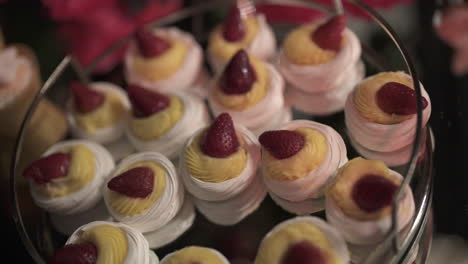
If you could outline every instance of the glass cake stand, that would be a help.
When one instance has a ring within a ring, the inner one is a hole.
[[[419,102],[418,106],[415,142],[423,143],[414,145],[411,157],[406,164],[393,169],[401,173],[405,178],[393,202],[394,208],[392,212],[392,228],[384,240],[373,248],[361,263],[410,263],[416,254],[415,263],[425,263],[431,245],[433,226],[432,219],[432,157],[434,141],[429,127],[422,128],[422,108]],[[113,51],[125,44],[131,38],[127,36],[114,44],[84,70],[71,55],[67,55],[59,64],[40,89],[28,111],[16,140],[15,150],[11,164],[11,174],[9,179],[11,204],[11,213],[24,246],[36,263],[45,263],[45,259],[57,248],[63,245],[67,238],[55,232],[52,228],[46,213],[35,206],[29,194],[28,188],[19,184],[19,161],[23,153],[22,146],[26,127],[40,100],[46,95],[63,106],[67,95],[67,89],[58,89],[65,86],[66,81],[72,78],[88,81],[88,75],[100,61]],[[218,226],[210,222],[198,213],[192,228],[171,244],[157,250],[156,253],[161,257],[175,250],[188,245],[196,245],[212,247],[218,249],[235,263],[250,263],[263,236],[277,224],[294,216],[279,208],[268,195],[258,210],[238,224],[230,227]],[[369,15],[385,34],[395,55],[390,59],[384,57],[380,52],[362,42],[362,58],[366,66],[367,75],[381,71],[396,70],[406,71],[412,76],[417,97],[421,99],[421,89],[416,71],[407,51],[399,37],[385,20],[376,12],[358,0],[348,0],[354,5]],[[336,0],[333,7],[322,5],[311,1],[287,0],[255,1],[257,11],[264,13],[272,26],[279,40],[295,25],[316,19],[325,15],[344,12],[341,2]],[[207,34],[216,23],[210,20],[217,15],[212,15],[214,10],[225,10],[228,5],[226,0],[199,0],[192,5],[153,23],[152,27],[174,24],[192,32],[200,43],[206,44]],[[410,185],[413,191],[416,205],[416,213],[408,227],[401,232],[396,232],[397,206],[406,185]],[[350,144],[345,129],[343,112],[324,117],[309,116],[299,112],[294,112],[294,119],[312,119],[332,126],[341,134],[347,145],[349,159],[358,155]],[[424,143],[427,150],[422,156],[417,156],[419,149]],[[314,215],[325,217],[323,212]],[[399,61],[394,61],[397,56]]]

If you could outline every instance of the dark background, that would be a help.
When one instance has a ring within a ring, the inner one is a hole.
[[[432,18],[435,8],[435,0],[420,0],[415,3],[417,7],[413,17],[407,17],[417,23],[416,30],[407,41],[410,51],[419,67],[418,71],[425,86],[432,98],[432,116],[430,122],[436,138],[436,149],[434,158],[435,178],[434,184],[435,190],[433,202],[435,217],[435,228],[436,232],[461,235],[468,240],[468,176],[467,143],[466,139],[468,124],[467,120],[468,76],[460,77],[454,77],[450,72],[451,49],[436,36],[432,28]],[[54,35],[54,23],[48,19],[45,11],[38,0],[10,1],[5,4],[0,4],[0,24],[3,30],[7,42],[22,42],[28,44],[35,50],[40,62],[43,79],[53,70],[63,54],[60,42]],[[7,200],[3,199],[2,203],[3,207],[1,218],[3,223],[2,239],[8,243],[2,254],[6,254],[17,263],[32,263],[23,247],[15,228],[8,216]],[[377,37],[374,45],[380,45]]]

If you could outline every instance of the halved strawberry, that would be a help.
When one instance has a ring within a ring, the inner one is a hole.
[[[153,190],[154,184],[154,174],[153,170],[148,167],[136,167],[125,172],[117,176],[110,180],[107,186],[110,190],[114,191],[132,198],[145,198],[151,194]]]
[[[78,244],[69,244],[58,250],[50,257],[48,263],[51,264],[95,264],[97,261],[98,252],[96,246],[89,242]]]
[[[224,93],[229,94],[243,94],[249,92],[256,80],[256,75],[254,70],[249,60],[248,54],[242,49],[234,55],[225,68],[220,80],[220,87]]]
[[[321,25],[313,32],[311,37],[316,44],[321,48],[327,50],[331,50],[336,52],[340,50],[343,36],[343,32],[346,26],[346,16],[342,15],[338,15],[331,18],[325,23]]]
[[[386,113],[390,114],[405,115],[415,114],[417,111],[417,99],[415,90],[403,84],[395,82],[388,82],[381,87],[378,91],[376,95],[377,103],[380,109]],[[428,104],[427,100],[422,96],[422,109],[426,108]]]
[[[240,11],[237,7],[238,6],[233,6],[229,11],[228,15],[223,25],[223,31],[222,31],[224,39],[230,42],[234,42],[242,40],[245,35],[246,31],[245,26],[242,20],[241,16]]]
[[[283,256],[280,263],[283,264],[296,264],[303,263],[323,264],[328,263],[326,257],[320,248],[314,245],[307,241],[303,241],[292,244],[289,248]]]
[[[399,187],[389,180],[381,176],[369,174],[364,176],[355,183],[352,190],[352,198],[361,209],[367,212],[371,213],[379,210],[387,206],[391,205],[394,194]]]
[[[129,98],[132,104],[134,116],[140,118],[147,117],[163,110],[169,106],[170,102],[170,98],[163,94],[154,91],[150,91],[137,85],[130,85],[127,90]]]
[[[152,32],[142,28],[137,31],[135,35],[136,37],[138,48],[141,54],[146,58],[150,58],[158,56],[162,54],[169,49],[171,45],[169,41],[156,35]]]
[[[71,155],[68,153],[55,153],[48,156],[42,158],[35,161],[28,167],[27,167],[23,173],[24,177],[33,179],[37,184],[45,184],[55,179],[65,177],[68,173],[69,165],[70,167]]]
[[[288,130],[276,130],[274,131],[269,131],[265,132],[260,135],[259,140],[262,146],[273,156],[278,159],[285,159],[290,157],[294,155],[302,149],[305,143],[305,139],[303,135],[297,132]]]
[[[206,155],[217,158],[223,158],[228,156],[236,152],[240,146],[235,130],[232,119],[230,115],[226,113],[222,113],[222,114],[218,116],[207,130],[204,135],[200,143],[201,149]]]
[[[105,97],[103,93],[96,91],[88,87],[87,85],[80,82],[75,81],[70,84],[74,100],[74,104],[76,108],[79,113],[86,113],[91,112],[101,106],[105,99]]]

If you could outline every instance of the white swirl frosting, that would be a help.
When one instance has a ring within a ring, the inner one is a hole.
[[[56,198],[47,198],[40,194],[38,188],[40,188],[37,184],[30,180],[30,186],[31,194],[35,202],[38,206],[51,213],[66,215],[78,214],[86,211],[92,208],[101,200],[102,196],[101,189],[104,182],[110,173],[114,168],[114,161],[111,154],[102,146],[93,142],[85,140],[69,140],[54,145],[47,150],[42,156],[47,156],[56,153],[73,146],[78,145],[82,145],[90,149],[94,155],[95,165],[94,177],[93,177],[92,181],[81,189],[65,196]]]
[[[66,243],[67,245],[75,243],[80,241],[82,235],[85,231],[101,225],[109,225],[117,227],[124,231],[126,234],[128,243],[127,256],[122,264],[159,264],[159,259],[156,254],[149,249],[148,242],[144,237],[142,233],[127,225],[120,223],[101,221],[95,221],[82,226],[77,229],[69,238]]]
[[[242,171],[240,175],[234,178],[219,183],[205,182],[193,177],[189,172],[185,162],[185,150],[181,155],[179,164],[180,172],[186,188],[188,192],[199,199],[209,201],[223,201],[235,196],[246,189],[249,184],[255,179],[260,157],[260,150],[258,141],[254,134],[241,125],[235,124],[235,129],[243,138],[247,152],[247,162],[246,166]],[[197,135],[201,133],[204,129],[201,129],[190,138],[186,144],[184,150],[190,146]]]
[[[94,141],[103,144],[109,143],[121,138],[125,130],[130,109],[131,109],[131,105],[126,93],[123,89],[111,83],[105,82],[95,82],[90,84],[90,88],[99,92],[106,93],[110,93],[118,97],[123,105],[125,110],[124,114],[117,122],[113,124],[109,127],[103,128],[98,129],[95,133],[91,133],[79,127],[76,121],[74,110],[75,108],[73,100],[70,100],[67,105],[67,119],[70,125],[71,131],[74,137]]]
[[[181,99],[184,106],[183,114],[180,120],[165,134],[155,140],[147,141],[141,140],[134,136],[129,126],[127,126],[126,133],[127,136],[132,145],[139,151],[157,151],[172,159],[178,156],[186,141],[194,132],[208,124],[209,120],[208,112],[206,106],[200,98],[182,93],[177,93],[176,95]]]
[[[141,153],[133,154],[122,160],[116,167],[109,178],[104,189],[104,200],[110,213],[115,219],[132,227],[142,232],[150,232],[159,229],[168,223],[179,212],[184,200],[184,190],[174,166],[171,161],[161,154],[156,152],[143,152]],[[166,173],[166,183],[165,188],[162,194],[150,208],[139,214],[131,216],[122,215],[114,210],[109,203],[109,194],[111,191],[107,187],[107,183],[115,177],[119,176],[120,173],[131,165],[142,161],[151,161],[155,162],[163,167]]]
[[[161,92],[190,91],[203,72],[202,61],[203,63],[203,53],[200,46],[190,34],[191,33],[184,32],[175,27],[154,29],[154,33],[159,36],[166,37],[170,39],[176,39],[181,41],[188,47],[188,52],[181,67],[174,73],[166,79],[155,82],[149,81],[140,76],[132,67],[134,58],[138,52],[137,51],[137,47],[135,42],[132,42],[126,54],[124,62],[125,66],[125,76],[128,83],[139,85],[148,89]]]
[[[14,100],[28,85],[31,81],[32,77],[32,66],[31,62],[24,57],[19,54],[17,48],[13,47],[8,47],[0,51],[0,86],[6,85],[0,89],[0,109],[4,108]],[[23,68],[26,70],[21,78],[17,80],[18,71]],[[6,87],[11,89],[5,89]]]

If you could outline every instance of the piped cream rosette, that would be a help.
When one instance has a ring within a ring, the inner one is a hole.
[[[197,130],[207,125],[209,120],[209,116],[205,105],[201,99],[184,93],[174,94],[182,100],[184,108],[182,117],[167,133],[154,140],[146,141],[137,138],[132,132],[129,126],[127,126],[126,133],[127,136],[132,145],[139,151],[156,151],[161,153],[171,159],[175,158],[184,146],[184,142]]]
[[[310,240],[322,243],[322,250],[326,249],[329,253],[328,256],[333,255],[335,260],[329,263],[346,264],[350,263],[350,258],[347,245],[341,234],[332,226],[320,218],[312,216],[300,216],[284,221],[276,226],[269,232],[266,235],[261,242],[260,247],[255,260],[255,264],[280,264],[287,253],[288,248],[296,243]],[[305,226],[310,226],[311,230],[308,232],[302,228]],[[288,229],[297,225],[299,225],[290,231]],[[321,241],[319,241],[318,235],[322,237]],[[318,230],[321,234],[316,234]]]
[[[104,94],[111,94],[119,99],[125,109],[124,113],[118,121],[108,127],[102,128],[97,129],[94,133],[89,132],[79,126],[77,123],[74,112],[75,107],[73,101],[74,100],[70,100],[67,107],[68,109],[67,118],[70,125],[71,131],[74,137],[94,141],[103,144],[109,143],[117,140],[121,138],[124,134],[125,129],[129,113],[131,106],[130,102],[124,90],[121,88],[111,83],[105,82],[97,82],[89,84],[89,87],[95,91],[100,92]]]
[[[366,245],[378,243],[386,236],[391,227],[392,222],[391,213],[384,216],[376,220],[361,220],[355,219],[345,214],[337,205],[333,199],[327,196],[326,199],[326,213],[327,219],[343,236],[347,242],[358,245]],[[398,230],[400,231],[408,225],[414,215],[415,205],[413,195],[411,188],[408,185],[405,189],[405,193],[403,199],[400,201],[398,211]],[[398,173],[396,171],[390,170],[390,176],[394,178],[394,179],[403,180],[403,177]]]
[[[127,247],[126,251],[126,255],[122,264],[159,264],[159,258],[153,251],[149,249],[148,243],[142,233],[131,227],[127,225],[120,223],[111,222],[103,221],[95,221],[82,226],[77,229],[69,238],[65,245],[77,243],[81,242],[83,233],[91,229],[104,225],[108,225],[116,227],[125,232],[126,236]],[[116,248],[109,248],[105,253],[113,254],[112,250],[113,251],[120,255],[123,253],[118,249],[118,247],[112,243],[111,243],[102,246],[105,246],[111,247],[116,246]],[[107,256],[112,260],[112,255]],[[99,247],[98,249],[98,255],[99,253]],[[115,240],[114,243],[117,243]]]
[[[304,120],[293,120],[280,129],[292,130],[299,128],[312,128],[318,130],[326,137],[328,145],[328,150],[324,162],[316,169],[308,173],[307,177],[291,181],[279,181],[271,178],[265,170],[264,164],[262,167],[264,181],[269,190],[270,195],[275,202],[286,211],[299,215],[309,214],[324,209],[324,201],[323,197],[325,188],[334,178],[336,169],[348,161],[346,147],[342,138],[332,127],[312,121]]]
[[[179,165],[181,175],[187,191],[197,198],[206,201],[223,201],[232,198],[245,190],[253,181],[255,179],[260,158],[260,152],[258,140],[248,129],[240,125],[236,124],[235,127],[237,131],[244,141],[247,152],[247,163],[245,167],[242,171],[239,176],[219,183],[202,181],[194,177],[190,174],[185,162],[185,150],[181,155]],[[187,142],[184,149],[187,149],[198,135],[204,131],[204,129],[199,129]]]
[[[110,195],[112,191],[108,188],[104,188],[104,199],[109,212],[118,221],[124,223],[144,233],[150,233],[161,228],[170,222],[176,216],[183,204],[184,198],[184,190],[177,174],[176,170],[171,161],[161,154],[156,152],[144,152],[131,155],[121,161],[116,167],[107,181],[108,184],[114,178],[127,171],[129,167],[140,162],[153,162],[164,169],[165,185],[161,195],[155,200],[154,204],[145,210],[137,214],[131,215],[125,215],[118,212],[112,207]]]
[[[262,14],[256,14],[256,19],[259,26],[259,30],[257,34],[250,44],[245,48],[248,53],[253,55],[260,59],[266,61],[270,61],[275,57],[276,53],[276,40],[272,29],[266,20],[265,16]],[[228,61],[221,59],[211,52],[208,52],[208,61],[215,72],[221,72],[225,66]]]
[[[93,178],[91,182],[79,190],[61,197],[53,198],[44,197],[39,190],[40,187],[32,181],[30,181],[30,190],[35,203],[46,211],[51,213],[65,215],[73,215],[83,213],[97,205],[102,197],[101,188],[109,174],[114,168],[114,161],[110,153],[102,146],[90,141],[84,140],[70,140],[55,144],[44,153],[43,156],[47,156],[59,152],[64,151],[76,145],[81,145],[92,151],[95,166]],[[54,180],[58,185],[63,180],[61,179]]]
[[[221,264],[228,264],[230,263],[224,255],[217,250],[212,248],[203,247],[195,246],[189,246],[171,253],[167,255],[161,260],[161,264],[189,263],[198,263]]]
[[[170,27],[168,28],[163,28],[155,29],[154,32],[158,36],[179,40],[187,46],[187,53],[181,66],[172,75],[165,79],[155,82],[146,79],[138,74],[132,67],[134,58],[138,52],[136,43],[132,42],[126,54],[124,62],[125,64],[125,76],[128,83],[136,84],[150,90],[164,93],[181,91],[185,91],[197,94],[203,94],[200,87],[203,89],[206,73],[203,68],[203,53],[200,46],[190,34],[175,27]]]
[[[215,116],[225,112],[230,114],[235,123],[240,124],[246,127],[256,134],[259,134],[267,130],[274,129],[292,120],[292,115],[291,110],[285,103],[283,94],[284,88],[284,79],[279,73],[271,64],[265,63],[269,78],[268,83],[268,91],[265,97],[256,105],[241,111],[232,110],[225,107],[218,103],[214,97],[213,92],[210,93],[209,98],[209,105]],[[210,85],[214,89],[216,85]]]

